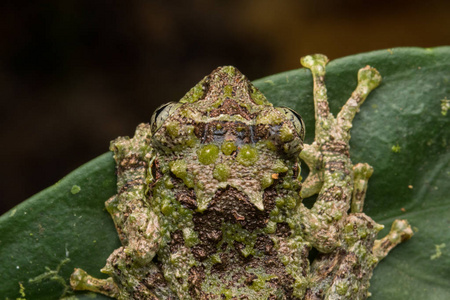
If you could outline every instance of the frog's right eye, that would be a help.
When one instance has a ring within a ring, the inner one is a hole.
[[[282,113],[287,117],[289,121],[291,121],[295,129],[299,135],[302,140],[304,140],[305,136],[305,127],[304,122],[300,115],[294,110],[286,107],[276,107],[276,109]]]
[[[160,128],[167,118],[171,115],[183,104],[178,102],[169,102],[158,107],[153,114],[151,118],[151,124],[150,122],[151,128],[152,134],[153,134]]]

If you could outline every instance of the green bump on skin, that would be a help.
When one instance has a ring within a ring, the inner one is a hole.
[[[167,133],[173,138],[175,138],[179,136],[179,124],[178,124],[175,122],[169,122],[166,126]]]
[[[258,152],[256,148],[250,145],[245,145],[241,147],[237,156],[236,159],[240,164],[246,166],[250,166],[254,164],[254,163],[258,161]]]
[[[296,205],[296,199],[292,197],[286,197],[285,206],[286,208],[290,209],[294,209]]]
[[[187,174],[187,164],[185,160],[184,159],[180,159],[180,160],[173,161],[169,163],[170,169],[173,174],[177,177],[181,179],[182,179],[186,178]]]
[[[226,141],[222,144],[221,148],[222,152],[226,155],[231,155],[237,148],[233,141]]]
[[[185,243],[187,247],[191,247],[198,243],[198,237],[196,232],[192,229],[187,227],[182,230]]]
[[[277,207],[281,208],[282,207],[285,205],[285,198],[277,198],[275,202]]]
[[[174,208],[171,203],[168,199],[164,199],[161,204],[161,212],[166,216],[168,216],[172,214],[174,210]]]
[[[290,182],[286,181],[282,181],[284,182],[282,184],[283,188],[287,189],[291,188],[291,186]]]
[[[270,214],[271,216],[276,217],[280,216],[281,211],[280,210],[278,207],[279,206],[277,206],[273,208]],[[276,220],[278,219],[273,219],[274,222],[278,222]]]
[[[288,171],[288,167],[284,164],[282,160],[276,160],[272,167],[272,171],[276,173],[283,173]]]
[[[227,165],[223,164],[219,164],[215,166],[213,173],[213,177],[219,181],[222,182],[226,181],[229,178],[230,174],[230,169]]]
[[[285,124],[281,127],[280,132],[280,137],[283,142],[288,142],[293,140],[294,138],[293,132],[291,128],[290,128]]]
[[[213,144],[208,144],[210,145],[206,145],[197,151],[198,159],[202,164],[207,165],[214,163],[217,159],[219,154],[219,150],[218,146]]]
[[[171,172],[177,177],[183,180],[184,184],[189,188],[193,188],[194,186],[194,182],[193,177],[192,175],[187,173],[187,164],[185,160],[181,159],[179,160],[173,161],[169,163],[170,169]]]
[[[272,174],[264,174],[262,178],[261,179],[261,188],[264,189],[265,189],[273,184],[273,181]]]
[[[164,186],[169,189],[175,188],[174,187],[174,185],[170,177],[168,177],[164,179]]]
[[[194,133],[194,127],[192,126],[186,126],[186,132],[189,138],[190,139],[186,140],[186,145],[190,147],[192,147],[196,145],[197,143],[197,139]]]
[[[272,151],[276,151],[277,149],[273,142],[269,140],[265,141],[264,142],[264,143],[267,148],[268,149]]]
[[[265,232],[269,234],[277,232],[276,231],[277,227],[277,223],[272,221],[268,221],[267,226],[266,224]]]

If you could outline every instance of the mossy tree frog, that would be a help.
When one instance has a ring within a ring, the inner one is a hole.
[[[110,144],[117,164],[118,193],[105,203],[113,219],[123,246],[112,253],[102,271],[111,277],[107,279],[95,279],[79,268],[72,274],[71,285],[76,290],[89,290],[120,299],[365,299],[368,295],[369,280],[376,265],[394,246],[412,236],[412,231],[406,220],[395,220],[389,235],[378,241],[375,236],[382,227],[362,212],[368,180],[374,170],[367,164],[352,164],[349,155],[350,130],[354,116],[368,95],[381,81],[379,73],[371,67],[360,69],[358,76],[358,86],[336,117],[329,110],[324,79],[327,58],[321,54],[302,58],[302,64],[311,70],[314,78],[315,140],[311,145],[303,144],[305,129],[301,116],[286,107],[274,107],[235,67],[220,67],[192,88],[179,102],[166,104],[155,111],[150,124],[138,125],[134,138],[120,137]],[[301,183],[299,159],[308,165],[310,172],[305,181]],[[302,199],[318,193],[317,199],[310,210],[302,204]],[[310,263],[309,254],[314,247],[318,254]]]

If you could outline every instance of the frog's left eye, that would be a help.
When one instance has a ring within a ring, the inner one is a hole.
[[[177,110],[183,104],[178,102],[169,102],[158,107],[153,114],[151,118],[151,124],[150,122],[152,133],[153,134],[161,127],[165,120]]]
[[[300,115],[295,111],[289,108],[285,107],[276,107],[276,109],[285,115],[288,120],[292,123],[296,131],[299,135],[302,140],[304,140],[305,134],[305,126],[303,121]]]

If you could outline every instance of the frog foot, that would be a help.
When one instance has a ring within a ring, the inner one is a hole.
[[[395,220],[392,225],[389,233],[383,238],[374,242],[373,253],[377,258],[379,260],[383,259],[394,247],[403,242],[411,238],[414,234],[412,229],[410,225],[407,220]]]
[[[111,277],[107,279],[98,279],[91,276],[85,271],[76,267],[74,271],[71,275],[70,280],[70,284],[73,290],[77,290],[92,291],[90,292],[100,293],[113,298],[117,298],[119,294],[118,288]]]

